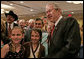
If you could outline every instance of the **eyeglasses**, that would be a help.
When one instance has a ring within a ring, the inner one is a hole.
[[[41,23],[35,23],[35,25],[41,25]]]
[[[46,11],[46,13],[53,11],[55,9],[48,9],[50,10]]]

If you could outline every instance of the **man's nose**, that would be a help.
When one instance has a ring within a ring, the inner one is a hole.
[[[50,13],[51,12],[47,12],[47,17]]]

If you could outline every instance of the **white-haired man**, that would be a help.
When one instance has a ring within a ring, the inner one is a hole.
[[[28,25],[26,30],[25,33],[24,38],[25,40],[23,41],[28,42],[30,41],[31,34],[31,30],[34,26],[35,20],[34,19],[30,19],[29,21],[29,25]]]
[[[29,23],[27,29],[27,31],[30,27],[31,30],[34,26],[34,24],[35,20],[33,19],[31,19],[27,22]]]
[[[75,19],[71,17],[64,18],[62,15],[62,11],[61,10],[56,4],[52,3],[48,4],[46,6],[46,13],[48,20],[54,23],[53,29],[52,29],[51,33],[50,44],[49,49],[49,53],[48,58],[77,58],[80,47],[81,40],[80,35],[79,25],[76,20],[77,19]]]

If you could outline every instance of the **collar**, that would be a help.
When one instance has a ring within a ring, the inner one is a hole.
[[[12,30],[13,26],[14,22],[10,24]],[[9,23],[7,23],[8,25],[9,27]]]
[[[57,26],[57,25],[63,16],[60,16],[58,20],[55,22],[55,26]]]

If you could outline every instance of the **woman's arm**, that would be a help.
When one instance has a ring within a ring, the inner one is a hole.
[[[7,52],[8,54],[9,50],[9,45],[8,44],[4,45],[4,46],[1,50],[1,58],[4,58],[6,55]]]

